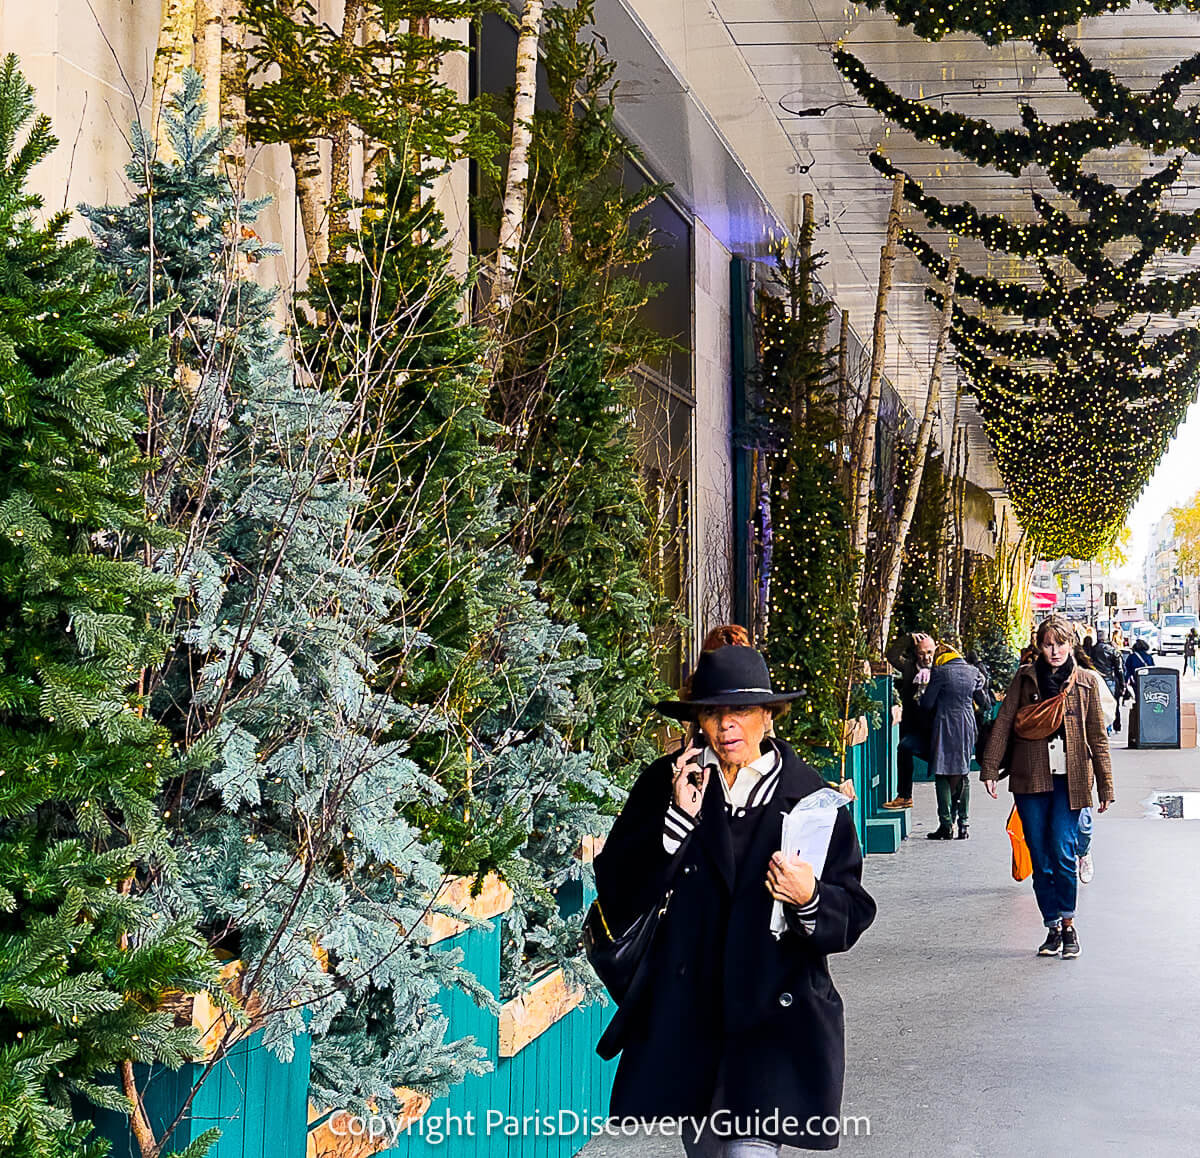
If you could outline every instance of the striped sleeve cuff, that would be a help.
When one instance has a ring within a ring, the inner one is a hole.
[[[785,911],[793,920],[788,923],[798,926],[807,934],[811,934],[815,931],[819,902],[819,885],[808,903],[802,906],[790,904],[784,904]]]
[[[672,855],[679,850],[685,840],[695,827],[697,820],[682,810],[672,801],[668,806],[664,822],[663,845],[667,853]]]

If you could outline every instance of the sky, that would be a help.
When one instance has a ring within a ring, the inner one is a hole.
[[[1147,486],[1133,508],[1127,521],[1131,534],[1128,564],[1113,576],[1128,581],[1140,578],[1146,551],[1154,524],[1172,507],[1181,505],[1200,489],[1200,401],[1192,406]]]

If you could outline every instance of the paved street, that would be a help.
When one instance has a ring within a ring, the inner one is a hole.
[[[1155,789],[1200,787],[1200,751],[1130,752],[1121,736],[1113,754],[1118,803],[1095,824],[1095,881],[1081,890],[1077,922],[1084,954],[1079,960],[1039,959],[1033,954],[1044,933],[1029,884],[1012,882],[1005,823],[1012,799],[1005,791],[997,803],[974,784],[970,841],[927,842],[923,834],[937,822],[932,783],[916,785],[917,831],[897,855],[870,857],[866,875],[881,910],[878,920],[855,951],[831,964],[847,1007],[849,1060],[844,1113],[870,1117],[871,1137],[844,1138],[841,1152],[854,1155],[1005,1158],[1009,1155],[1180,1155],[1200,1153],[1200,1099],[1196,1097],[1195,1056],[1200,1040],[1200,822],[1144,819],[1141,802]],[[641,1138],[627,1143],[596,1140],[583,1152],[590,1157],[679,1155],[678,1142]],[[1184,699],[1200,699],[1200,680],[1185,680]]]

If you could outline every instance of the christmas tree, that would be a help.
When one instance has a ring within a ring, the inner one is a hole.
[[[938,635],[938,625],[947,615],[944,609],[945,597],[939,579],[947,546],[946,535],[948,491],[943,455],[937,454],[929,457],[922,475],[914,519],[905,542],[900,585],[893,613],[890,645],[898,637],[917,632]],[[906,449],[901,455],[899,486],[902,492],[907,487],[912,465],[912,454]]]
[[[865,706],[860,685],[866,643],[859,627],[854,561],[850,545],[848,498],[836,452],[838,417],[830,397],[830,360],[824,348],[833,305],[816,294],[815,277],[823,255],[813,252],[813,224],[809,221],[797,250],[783,249],[776,253],[774,287],[761,291],[757,298],[759,355],[756,426],[763,444],[772,451],[770,492],[772,542],[766,656],[777,682],[805,694],[776,725],[777,733],[807,753],[821,747],[839,753],[844,749],[844,724]]]
[[[72,1096],[125,1112],[131,1107],[112,1082],[131,1090],[133,1061],[178,1066],[195,1043],[191,1029],[178,1028],[163,1004],[171,991],[206,985],[210,958],[199,940],[168,920],[144,896],[149,878],[160,870],[165,847],[153,802],[160,778],[173,764],[168,735],[144,714],[138,679],[143,669],[162,660],[163,636],[152,626],[174,598],[174,583],[133,558],[145,546],[162,543],[163,536],[148,520],[138,492],[146,465],[136,439],[140,394],[162,376],[164,349],[98,264],[88,241],[66,241],[67,214],[37,223],[40,200],[24,191],[30,170],[56,146],[47,118],[37,117],[22,143],[17,138],[33,116],[33,93],[10,55],[0,71],[0,495],[0,950],[3,997],[0,1009],[0,1152],[6,1158],[64,1158],[101,1153],[84,1141],[89,1126],[72,1122]]]
[[[635,275],[651,252],[652,241],[635,214],[663,190],[654,184],[629,192],[622,185],[623,166],[636,156],[614,125],[613,76],[616,65],[591,27],[593,4],[547,8],[541,44],[551,107],[539,109],[533,123],[526,230],[492,396],[490,413],[502,427],[518,467],[505,496],[519,517],[515,540],[541,595],[557,618],[578,623],[599,666],[576,684],[584,714],[573,733],[578,746],[590,749],[611,773],[628,783],[641,765],[658,754],[649,704],[664,693],[658,657],[678,644],[681,621],[669,601],[655,561],[672,550],[663,521],[648,502],[632,416],[638,407],[633,371],[663,358],[668,346],[642,323],[639,313],[655,291]]]
[[[187,592],[166,610],[173,650],[149,679],[149,708],[186,753],[186,769],[163,792],[181,876],[161,890],[162,905],[198,921],[217,949],[242,961],[241,997],[255,993],[251,1025],[280,1056],[289,1056],[295,1034],[312,1035],[312,1100],[317,1104],[388,1112],[397,1086],[408,1085],[436,1096],[484,1063],[472,1039],[455,1039],[434,996],[453,986],[490,1005],[491,999],[454,953],[431,952],[415,932],[444,879],[437,843],[411,816],[436,813],[447,792],[417,752],[422,737],[446,745],[447,705],[418,700],[381,676],[388,658],[415,641],[401,613],[404,591],[378,563],[375,515],[349,447],[358,412],[337,390],[297,370],[274,318],[275,297],[246,275],[269,250],[252,230],[259,205],[239,200],[219,168],[224,135],[203,127],[200,77],[191,72],[164,113],[178,162],[155,162],[148,140],[135,130],[131,205],[87,210],[107,260],[171,347],[172,383],[147,397],[150,433],[161,467],[147,488],[160,522],[176,529],[178,539],[155,553],[157,569],[177,577]]]

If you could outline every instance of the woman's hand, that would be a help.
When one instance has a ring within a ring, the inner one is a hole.
[[[1105,812],[1116,801],[1110,800],[1106,801],[1102,800],[1098,803],[1097,810],[1099,812]]]
[[[699,760],[703,750],[695,746],[689,746],[679,754],[674,765],[672,788],[673,796],[676,806],[693,818],[699,813],[711,770],[700,765]]]
[[[812,899],[816,889],[816,883],[811,864],[802,860],[794,854],[787,858],[781,851],[772,855],[767,874],[766,886],[774,899],[799,906],[806,904]]]
[[[837,790],[852,801],[856,799],[856,794],[853,779],[844,779],[838,786]]]
[[[983,782],[985,789],[993,799],[997,799],[997,781],[993,779],[985,779]]]

